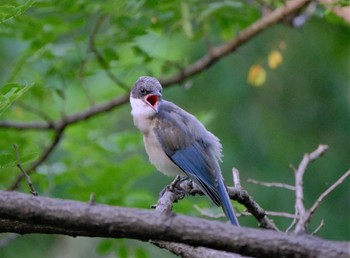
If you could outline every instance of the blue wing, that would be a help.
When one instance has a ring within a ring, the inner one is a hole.
[[[190,146],[184,149],[179,150],[175,151],[173,155],[168,157],[187,174],[201,189],[208,197],[210,197],[217,206],[222,206],[225,214],[231,222],[231,223],[235,225],[239,225],[238,221],[234,213],[226,188],[220,175],[218,175],[219,179],[215,180],[212,175],[213,173],[212,169],[198,148],[197,143],[195,143]]]
[[[212,175],[212,170],[209,165],[206,161],[198,148],[198,144],[194,143],[188,147],[175,151],[172,155],[168,155],[170,159],[188,175],[201,189],[206,195],[210,197],[217,206],[220,206],[221,204],[220,198],[215,186],[215,181]]]

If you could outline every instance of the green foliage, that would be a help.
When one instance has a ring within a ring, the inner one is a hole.
[[[34,4],[35,0],[29,0],[27,1],[23,4],[17,4],[16,1],[11,0],[7,1],[5,0],[4,2],[3,0],[0,6],[0,24],[12,18],[14,18],[22,14],[29,8]]]
[[[8,83],[0,87],[0,116],[6,109],[10,107],[10,106],[14,101],[22,96],[27,90],[31,88],[32,85],[22,86],[24,87],[21,86],[17,83]]]
[[[192,0],[188,1],[86,0],[37,0],[19,1],[8,0],[0,2],[0,90],[0,121],[39,122],[56,121],[127,93],[108,73],[112,74],[130,88],[140,75],[149,75],[163,78],[176,73],[208,52],[208,46],[222,44],[261,17],[260,4],[243,1],[210,1]],[[349,166],[349,116],[348,86],[349,26],[321,7],[315,17],[299,31],[286,25],[278,26],[251,40],[234,54],[222,60],[200,75],[188,79],[183,87],[172,87],[164,91],[164,97],[178,104],[197,116],[223,142],[225,158],[222,167],[227,184],[231,184],[230,171],[233,165],[241,171],[242,183],[264,208],[269,210],[294,212],[293,194],[273,189],[264,189],[246,184],[247,177],[267,181],[281,181],[292,184],[293,180],[288,164],[297,165],[304,152],[312,151],[320,143],[330,144],[330,152],[311,166],[306,178],[306,201],[308,205]],[[69,126],[65,130],[59,143],[51,154],[30,176],[40,195],[86,201],[94,192],[96,202],[131,207],[148,208],[157,201],[158,193],[171,179],[156,173],[145,154],[141,135],[132,124],[128,103],[113,110]],[[12,144],[18,145],[21,164],[26,168],[40,157],[56,135],[55,130],[17,130],[0,128],[0,188],[7,189],[19,173]],[[73,257],[85,257],[86,252],[95,257],[114,255],[118,257],[173,257],[138,241],[123,240],[99,240],[94,242],[85,239],[81,242],[90,243],[87,248],[75,248]],[[54,257],[55,250],[65,250],[66,243],[74,240],[43,236],[27,236],[13,241],[0,252],[1,257],[25,257],[33,239],[38,247],[30,253],[33,257],[46,256]],[[348,220],[347,214],[350,208],[344,197],[349,183],[330,196],[346,212],[337,215],[331,201],[322,205],[315,221],[325,218],[327,222],[320,236],[332,239],[350,239],[343,226]],[[283,62],[277,70],[268,69],[265,85],[259,88],[250,87],[246,81],[249,68],[256,63],[264,64],[268,53],[277,49],[283,54]],[[214,214],[218,211],[206,198],[191,196],[173,206],[176,212],[197,216],[203,216],[194,206]],[[255,219],[242,217],[242,225],[256,226]],[[283,1],[259,1],[269,6],[279,6]],[[291,220],[276,218],[276,222],[286,228]],[[18,190],[28,192],[27,186],[23,183]]]

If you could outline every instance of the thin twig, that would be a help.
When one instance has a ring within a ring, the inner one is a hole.
[[[306,224],[307,222],[305,219],[309,216],[306,216],[306,210],[304,204],[304,199],[303,180],[303,176],[309,163],[322,155],[327,151],[328,147],[327,145],[322,145],[321,143],[316,150],[309,154],[307,153],[305,154],[296,171],[295,172],[295,194],[296,198],[295,205],[299,219],[299,220],[296,225],[295,231],[296,233],[300,233],[305,232],[306,228]]]
[[[20,170],[21,171],[23,176],[25,177],[27,182],[30,189],[30,193],[35,196],[39,195],[38,194],[34,187],[29,175],[27,173],[23,168],[20,161],[18,152],[18,148],[16,144],[13,144],[13,145],[15,152],[17,162],[17,166]]]
[[[298,212],[295,206],[295,211],[294,216],[295,216],[292,222],[286,230],[286,232],[288,232],[296,225],[298,217]]]
[[[319,226],[311,233],[311,235],[315,235],[321,230],[324,225],[324,220],[322,219]]]
[[[201,208],[196,204],[195,203],[194,207],[200,214],[209,218],[216,218],[214,219],[220,218],[224,218],[225,216],[225,214],[221,212],[216,214],[209,212],[206,210],[202,208]]]
[[[293,219],[297,218],[296,217],[296,215],[294,214],[283,212],[267,211],[265,211],[267,215],[269,215],[275,217],[283,217]]]
[[[312,216],[325,198],[338,186],[342,183],[344,182],[344,180],[350,176],[350,169],[346,172],[333,184],[325,191],[321,194],[315,202],[310,209],[306,214],[305,219],[305,224],[307,224],[310,220]]]
[[[250,183],[267,187],[276,187],[286,189],[293,191],[295,191],[295,187],[291,185],[282,183],[274,182],[265,182],[259,181],[252,179],[248,179],[247,182]]]
[[[295,214],[292,214],[283,212],[267,211],[267,210],[265,211],[266,215],[268,215],[274,217],[283,217],[291,219],[293,219],[295,218]],[[250,212],[244,211],[237,213],[237,217],[242,216],[253,216]],[[218,217],[219,219],[219,214]],[[223,214],[222,216],[224,216]]]

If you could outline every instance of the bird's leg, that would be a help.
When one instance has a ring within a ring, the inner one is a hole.
[[[160,199],[167,190],[168,190],[177,194],[179,194],[184,195],[180,198],[181,200],[184,196],[185,195],[186,191],[180,187],[180,184],[190,178],[187,176],[182,176],[182,178],[179,174],[172,182],[169,186],[168,184],[164,189],[163,188],[159,195],[159,197]]]
[[[183,199],[186,195],[187,193],[187,191],[184,187],[183,189],[182,183],[185,181],[189,180],[189,182],[193,182],[191,181],[190,181],[188,176],[177,176],[176,180],[174,180],[170,186],[170,190],[179,195],[179,199]]]

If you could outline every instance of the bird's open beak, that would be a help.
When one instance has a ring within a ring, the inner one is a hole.
[[[159,93],[153,93],[155,94],[151,93],[153,94],[149,94],[144,97],[144,99],[145,103],[149,105],[157,112],[158,112],[159,101],[160,101],[162,95]]]

